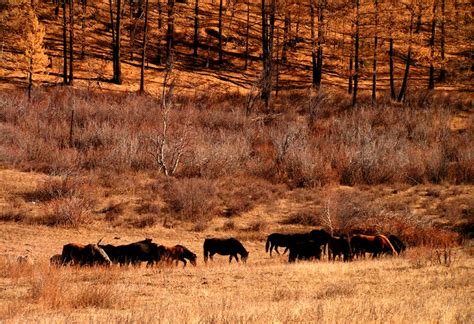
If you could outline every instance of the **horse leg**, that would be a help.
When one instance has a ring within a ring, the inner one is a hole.
[[[286,247],[283,253],[284,254],[288,251],[289,247]]]
[[[231,263],[233,255],[230,255],[229,259],[229,263]]]
[[[278,250],[278,245],[275,245],[275,252],[276,250],[277,254],[281,254],[280,253]]]

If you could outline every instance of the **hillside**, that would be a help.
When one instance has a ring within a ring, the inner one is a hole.
[[[374,36],[377,31],[378,90],[389,89],[389,37],[394,40],[394,62],[396,87],[399,88],[405,68],[407,45],[412,42],[412,62],[410,74],[410,87],[426,88],[428,84],[429,64],[433,62],[437,78],[442,68],[447,70],[447,80],[436,84],[437,89],[453,91],[472,91],[472,18],[468,1],[447,2],[442,14],[439,3],[436,11],[436,25],[434,41],[434,52],[430,53],[432,14],[431,1],[419,1],[410,8],[410,2],[400,2],[394,7],[382,1],[377,10],[377,25],[374,25],[375,10],[372,2],[363,1],[360,10],[360,89],[370,90],[372,82]],[[199,46],[197,58],[193,53],[194,1],[177,1],[174,10],[174,31],[173,68],[177,75],[176,86],[182,91],[193,93],[212,91],[247,91],[257,84],[262,71],[261,20],[261,8],[259,3],[251,0],[249,8],[244,1],[224,1],[222,17],[223,61],[218,60],[218,31],[219,3],[201,0],[199,10]],[[123,7],[121,42],[123,83],[119,86],[107,81],[112,79],[112,36],[108,1],[91,1],[85,6],[75,5],[74,50],[74,86],[125,91],[137,91],[139,84],[144,18],[143,11],[144,1],[131,4],[125,0]],[[311,82],[311,24],[309,3],[281,1],[276,8],[273,62],[274,85],[281,89],[307,89]],[[316,29],[315,41],[321,38],[323,55],[322,86],[347,87],[349,73],[349,60],[353,55],[355,8],[350,2],[329,1],[322,10],[324,17],[321,36]],[[0,77],[2,87],[25,86],[27,82],[22,41],[28,28],[22,28],[22,5],[3,4],[1,36],[2,42]],[[62,9],[55,16],[55,4],[36,2],[34,11],[45,30],[44,45],[49,61],[47,68],[34,76],[38,84],[58,84],[62,82],[63,49],[62,36]],[[167,18],[167,6],[162,2],[160,15],[157,1],[150,1],[146,67],[146,90],[158,96],[164,76]],[[248,8],[249,12],[249,67],[245,69],[245,47]],[[416,21],[411,38],[409,32],[410,14]],[[164,64],[157,64],[158,55]],[[441,25],[445,31],[441,40]],[[442,45],[444,59],[440,57]],[[317,15],[314,22],[318,28]],[[158,20],[162,26],[158,30]]]

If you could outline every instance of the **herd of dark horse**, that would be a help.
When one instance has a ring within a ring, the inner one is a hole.
[[[328,260],[334,261],[338,258],[346,262],[353,260],[354,257],[366,257],[366,254],[371,254],[374,259],[383,254],[398,255],[406,249],[406,245],[395,235],[382,235],[384,234],[373,235],[355,234],[351,236],[346,235],[334,236],[323,229],[316,229],[306,233],[300,233],[290,234],[274,233],[269,235],[266,242],[265,248],[271,257],[273,249],[279,254],[278,247],[285,247],[284,253],[289,252],[288,262],[294,262],[300,260],[321,259],[321,255],[327,250]]]
[[[168,263],[176,262],[177,265],[181,261],[185,267],[188,261],[195,267],[197,256],[183,245],[177,245],[169,247],[152,242],[152,239],[148,238],[144,240],[124,245],[100,244],[101,240],[96,244],[90,244],[86,245],[75,243],[70,243],[63,246],[62,253],[54,255],[50,258],[51,265],[77,265],[81,266],[104,265],[118,264],[122,266],[127,265],[140,265],[142,262],[146,262],[147,266],[152,266],[161,262]],[[222,255],[229,255],[229,263],[234,258],[239,261],[238,255],[240,255],[242,262],[246,261],[249,253],[244,247],[241,242],[234,238],[223,239],[215,238],[209,238],[204,241],[204,261],[211,260],[216,253]]]
[[[350,261],[355,257],[364,257],[369,252],[374,258],[384,254],[398,255],[407,248],[400,239],[393,235],[368,235],[356,234],[349,237],[344,235],[338,236],[333,236],[323,229],[316,229],[306,233],[297,233],[289,234],[275,233],[268,235],[264,250],[271,255],[273,250],[279,254],[278,247],[285,248],[284,254],[289,250],[288,261],[321,259],[321,255],[327,251],[328,259],[333,261],[338,258],[344,261]],[[51,265],[74,265],[85,266],[118,264],[122,266],[127,265],[139,265],[145,261],[148,267],[160,263],[177,263],[181,261],[185,267],[188,261],[195,267],[197,256],[183,245],[177,245],[169,247],[155,243],[150,238],[140,241],[123,245],[101,244],[101,240],[96,244],[85,245],[76,243],[70,243],[63,246],[62,253],[54,255],[50,259]],[[223,239],[218,238],[206,238],[203,247],[204,262],[207,263],[216,254],[229,256],[229,264],[234,258],[238,263],[239,257],[243,262],[247,260],[249,253],[239,240],[232,238]]]

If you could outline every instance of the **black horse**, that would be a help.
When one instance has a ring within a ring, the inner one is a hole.
[[[406,250],[406,246],[397,236],[393,235],[389,235],[388,238],[390,242],[393,246],[398,254]]]
[[[244,247],[236,238],[222,239],[214,238],[210,238],[205,240],[203,245],[204,253],[204,261],[207,263],[208,257],[212,260],[213,255],[217,253],[221,255],[230,255],[229,260],[229,264],[232,260],[234,257],[238,263],[239,260],[237,254],[240,254],[242,261],[246,263],[249,253]]]
[[[113,263],[118,263],[121,265],[126,265],[130,264],[135,265],[139,265],[143,261],[147,262],[148,265],[151,265],[156,262],[160,261],[162,253],[162,247],[158,246],[157,244],[152,242],[152,239],[145,239],[145,240],[125,245],[116,246],[108,244],[109,245],[99,245],[107,254]]]
[[[330,262],[331,258],[334,262],[337,255],[340,259],[343,257],[343,262],[347,262],[352,260],[352,252],[351,248],[350,241],[347,236],[344,235],[340,237],[330,237],[328,244],[328,258]]]
[[[310,240],[305,241],[301,241],[292,243],[289,248],[290,251],[288,260],[291,264],[297,260],[310,260],[315,258],[319,260],[321,257],[321,247],[320,243]]]
[[[270,257],[274,248],[275,252],[279,254],[278,247],[284,247],[286,251],[282,251],[284,255],[291,245],[297,242],[301,242],[308,241],[311,237],[309,233],[300,233],[288,234],[274,233],[267,236],[267,242],[265,245],[265,251],[270,253]]]
[[[312,230],[309,234],[311,240],[320,245],[324,247],[323,248],[322,250],[325,255],[326,247],[330,239],[331,239],[331,234],[326,231],[327,230],[321,229],[314,229],[316,230]]]

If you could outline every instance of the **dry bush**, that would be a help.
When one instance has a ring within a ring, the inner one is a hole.
[[[26,220],[28,218],[25,212],[21,210],[17,210],[12,208],[4,208],[0,213],[0,221],[9,222],[22,222]]]
[[[214,216],[216,212],[217,204],[215,196],[216,190],[212,181],[198,178],[180,179],[175,179],[171,178],[159,189],[160,194],[163,198],[167,205],[167,210],[181,220],[191,221],[206,220]]]
[[[259,219],[257,220],[253,220],[246,229],[244,229],[245,231],[252,232],[261,232],[265,231],[268,226],[268,224],[265,220]]]
[[[0,278],[7,278],[15,280],[22,278],[26,278],[31,277],[35,268],[34,263],[22,262],[18,262],[18,260],[12,256],[8,257],[3,255],[0,259]]]
[[[67,302],[65,296],[68,296],[68,288],[65,284],[65,279],[62,273],[56,269],[52,268],[39,273],[39,274],[32,279],[29,291],[30,298],[34,302],[43,304],[49,308],[56,309],[64,306]]]
[[[43,202],[48,202],[55,199],[75,196],[81,194],[81,189],[82,183],[75,179],[67,176],[59,178],[60,179],[51,177],[44,181],[39,183],[33,191],[25,193],[24,196],[28,201]]]
[[[140,214],[139,216],[132,218],[127,219],[126,222],[128,224],[132,227],[137,228],[142,228],[151,227],[158,223],[158,218],[156,215],[152,214],[146,214],[142,215]]]
[[[216,186],[218,196],[223,206],[225,206],[225,215],[228,217],[235,216],[248,211],[262,203],[268,203],[269,201],[273,201],[280,195],[283,190],[283,186],[274,185],[267,181],[256,177],[248,177],[243,176],[239,177],[225,177],[218,180]]]
[[[291,215],[287,218],[282,221],[282,224],[300,225],[309,226],[316,226],[321,225],[321,221],[320,217],[316,214],[314,210],[303,210],[296,212]]]
[[[123,306],[125,302],[122,292],[113,285],[100,285],[95,284],[93,285],[81,285],[76,293],[71,296],[70,301],[70,306],[73,308],[99,308],[108,309],[119,308]]]
[[[222,230],[227,231],[232,231],[236,229],[237,228],[235,222],[232,220],[227,220],[223,225]]]
[[[187,134],[185,148],[176,172],[177,177],[217,179],[232,176],[255,177],[295,187],[320,186],[330,183],[340,183],[348,185],[394,183],[472,183],[474,178],[473,158],[471,153],[474,148],[473,127],[468,124],[465,129],[450,131],[451,120],[460,109],[468,110],[472,103],[455,95],[451,104],[449,94],[426,99],[426,94],[413,92],[403,105],[392,103],[381,96],[381,103],[373,108],[369,98],[361,98],[359,107],[347,109],[349,97],[338,89],[326,88],[311,98],[311,112],[307,109],[308,94],[298,93],[281,96],[277,115],[254,114],[247,117],[241,106],[245,101],[245,97],[234,93],[219,95],[213,93],[193,96],[176,96],[169,122],[169,148],[181,143],[182,134]],[[161,117],[157,110],[157,99],[133,94],[104,94],[66,89],[55,89],[35,92],[35,100],[29,103],[24,96],[12,91],[6,92],[0,99],[1,132],[0,141],[0,158],[8,164],[27,169],[57,174],[62,172],[96,170],[114,171],[118,174],[140,170],[156,170],[156,155],[150,154],[150,139],[160,131]],[[69,139],[69,128],[72,108],[74,109],[73,136]],[[311,113],[314,121],[308,128],[307,120]]]
[[[49,202],[47,206],[49,210],[48,214],[42,217],[39,217],[34,220],[37,223],[49,226],[51,226],[80,227],[78,226],[89,222],[92,210],[92,205],[90,201],[79,197],[67,197],[65,198],[58,198]]]

